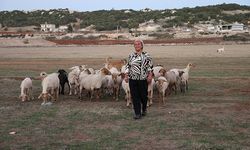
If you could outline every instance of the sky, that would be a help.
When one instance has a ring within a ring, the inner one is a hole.
[[[127,9],[131,9],[138,10],[146,8],[155,9],[153,10],[160,9],[170,9],[188,7],[192,8],[198,6],[216,5],[218,4],[227,3],[225,4],[231,3],[235,3],[237,4],[250,6],[250,0],[174,0],[120,0],[0,0],[0,11],[24,10],[27,11],[35,10],[40,9],[48,10],[50,9],[67,8],[71,10],[80,11],[86,11],[105,10],[116,9],[114,10]]]

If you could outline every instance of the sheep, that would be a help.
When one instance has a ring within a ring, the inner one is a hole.
[[[165,103],[166,91],[169,85],[169,83],[167,79],[165,77],[161,76],[160,76],[156,82],[157,90],[158,88],[159,97],[163,99],[162,100],[163,105],[165,105]],[[160,101],[159,104],[160,106]]]
[[[34,99],[32,95],[32,80],[28,77],[26,77],[21,83],[20,87],[21,89],[21,93],[19,97],[19,99],[20,97],[23,103],[24,101]]]
[[[89,91],[90,91],[90,101],[93,97],[93,94],[94,90],[98,90],[98,91],[97,95],[99,99],[99,89],[100,89],[102,85],[102,81],[105,76],[105,75],[109,75],[111,74],[109,70],[105,68],[103,68],[99,70],[101,71],[95,74],[91,74],[87,75],[82,79],[81,78],[80,85],[80,98],[82,98],[82,94],[81,94],[83,89],[85,89]]]
[[[70,90],[70,85],[69,84],[67,72],[63,69],[59,69],[58,72],[59,73],[58,77],[60,81],[60,87],[59,94],[63,94],[64,96],[64,88],[66,82],[69,88],[69,92]]]
[[[172,70],[169,70],[174,72],[180,76],[181,78],[181,82],[180,87],[181,91],[186,92],[182,90],[185,89],[183,90],[188,90],[188,86],[189,72],[192,67],[195,67],[195,65],[191,63],[187,63],[189,64],[185,67],[187,68],[181,69],[170,69]],[[183,71],[183,74],[181,76],[179,74],[180,71]],[[183,87],[184,85],[184,89]]]
[[[60,82],[58,76],[59,73],[51,73],[53,74],[48,74],[42,81],[41,86],[42,84],[42,92],[39,96],[38,99],[41,99],[42,97],[43,103],[44,105],[48,99],[49,100],[51,98],[55,100],[55,101],[58,100],[59,94],[59,90]]]

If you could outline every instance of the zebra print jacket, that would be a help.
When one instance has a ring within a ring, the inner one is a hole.
[[[134,52],[130,54],[128,58],[128,63],[126,64],[126,68],[125,73],[128,73],[130,79],[137,80],[146,80],[149,72],[152,71],[153,65],[152,59],[148,53],[147,52],[143,52],[140,54],[136,54],[138,53]]]

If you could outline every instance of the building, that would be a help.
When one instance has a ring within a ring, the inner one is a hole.
[[[55,29],[55,24],[47,24],[47,22],[44,23],[46,24],[41,24],[41,31],[46,32],[54,32],[56,28]]]
[[[244,26],[245,25],[237,22],[236,22],[232,24],[219,25],[217,28],[219,32],[221,31],[222,32],[237,31],[244,31],[245,30]]]
[[[64,32],[68,31],[68,26],[64,25],[60,26],[59,25],[58,31],[60,32]]]

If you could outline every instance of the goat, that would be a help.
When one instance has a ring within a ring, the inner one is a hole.
[[[54,73],[47,75],[42,81],[42,92],[39,96],[38,99],[41,99],[42,98],[44,104],[47,103],[45,102],[51,98],[55,100],[56,101],[58,99],[59,95],[59,90],[60,82],[58,77],[58,73]]]
[[[93,94],[94,90],[98,90],[98,91],[97,95],[99,99],[99,89],[100,89],[102,85],[102,81],[103,79],[106,75],[110,75],[111,74],[109,70],[105,68],[101,68],[99,72],[95,74],[91,74],[87,75],[82,79],[80,81],[80,98],[82,98],[82,90],[85,89],[89,91],[90,93],[90,101],[93,97]]]
[[[27,100],[33,99],[32,92],[32,80],[30,78],[26,77],[21,83],[20,87],[21,89],[21,93],[19,97],[23,102]]]
[[[160,76],[156,82],[156,87],[157,87],[160,99],[162,98],[162,102],[164,106],[165,104],[166,91],[169,85],[169,83],[167,79],[163,76]],[[159,102],[159,107],[160,105],[160,100]]]
[[[111,61],[112,57],[107,57],[106,59],[105,68],[109,69],[109,70],[113,67],[118,68],[116,69],[121,70],[122,66],[126,64],[127,62],[127,60],[126,59],[118,60],[112,60]]]
[[[63,94],[64,96],[64,88],[66,82],[67,84],[70,92],[70,85],[69,84],[67,72],[63,69],[59,69],[58,71],[59,75],[58,76],[60,83],[60,87],[59,94]]]
[[[217,52],[220,53],[224,52],[225,50],[224,51],[224,46],[221,48],[217,49]]]

